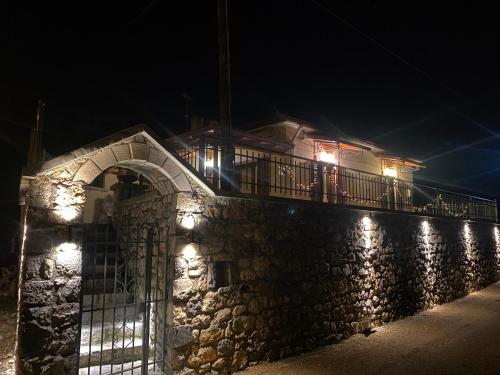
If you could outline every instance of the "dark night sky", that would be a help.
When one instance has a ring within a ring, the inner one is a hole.
[[[497,13],[493,8],[451,5],[439,9],[421,2],[389,2],[361,0],[345,2],[301,0],[257,1],[229,0],[234,125],[265,118],[280,112],[315,122],[325,129],[336,126],[349,134],[372,140],[401,154],[426,160],[427,169],[420,173],[421,177],[500,196],[500,157],[496,132],[500,132],[500,54],[498,50],[499,31],[494,28]],[[194,111],[208,119],[217,118],[217,66],[216,1],[183,1],[176,5],[172,1],[149,1],[131,2],[4,2],[0,11],[0,134],[4,181],[0,188],[1,229],[0,250],[4,254],[15,225],[19,173],[24,161],[36,100],[40,97],[47,101],[45,143],[48,152],[54,156],[136,123],[146,123],[162,136],[184,129],[182,91],[194,97]],[[354,28],[340,21],[338,17],[348,21]]]

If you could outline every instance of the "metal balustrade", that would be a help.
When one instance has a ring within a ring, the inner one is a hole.
[[[198,144],[190,147],[176,150],[176,154],[190,166],[203,179],[210,185],[221,192],[221,181],[224,177],[224,173],[231,173],[232,188],[231,192],[261,197],[274,197],[322,202],[332,204],[373,208],[419,214],[429,216],[448,217],[481,221],[497,222],[497,203],[495,199],[488,199],[449,191],[399,179],[348,168],[329,163],[298,157],[291,155],[241,146],[234,146],[234,169],[229,172],[221,171],[221,148],[216,146]]]

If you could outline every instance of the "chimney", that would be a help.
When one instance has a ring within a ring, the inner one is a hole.
[[[198,130],[204,127],[204,118],[198,115],[193,115],[195,114],[191,115],[190,128],[191,132],[192,131]]]
[[[44,117],[45,103],[42,99],[38,99],[38,104],[36,116],[35,123],[31,130],[30,142],[27,161],[27,166],[31,168],[43,160],[43,155],[44,151],[43,144],[43,131]]]

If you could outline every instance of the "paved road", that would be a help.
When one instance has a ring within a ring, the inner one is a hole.
[[[375,333],[368,336],[356,335],[337,345],[331,346],[300,356],[273,363],[267,363],[249,368],[237,375],[326,375],[331,374],[348,375],[389,374],[430,374],[434,375],[443,374],[482,374],[500,374],[500,283],[495,283],[487,288],[451,303],[439,306],[411,317],[377,328]]]

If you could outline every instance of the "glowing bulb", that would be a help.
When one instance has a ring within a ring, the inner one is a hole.
[[[336,164],[337,162],[335,155],[332,153],[324,151],[321,151],[319,155],[319,160],[324,162]]]
[[[206,159],[205,162],[205,166],[208,168],[212,168],[214,167],[214,163],[213,159]]]
[[[196,250],[196,245],[192,243],[191,243],[189,244],[188,244],[183,248],[182,253],[184,258],[190,260],[190,259],[194,259],[196,256],[197,251]]]
[[[397,173],[395,169],[393,168],[387,168],[387,167],[383,169],[383,175],[386,176],[395,178],[397,175]]]
[[[189,214],[185,216],[184,216],[181,222],[181,225],[185,228],[189,230],[191,230],[194,228],[195,222],[193,215]]]

